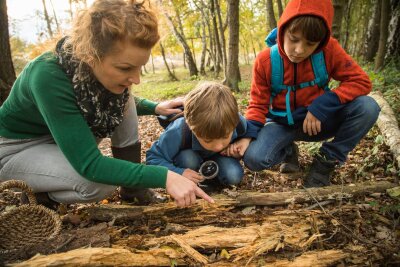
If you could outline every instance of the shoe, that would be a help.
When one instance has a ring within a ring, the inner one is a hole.
[[[330,184],[330,177],[339,163],[337,160],[328,160],[325,156],[321,155],[318,155],[314,157],[310,170],[306,178],[304,183],[304,187],[308,188],[315,187],[320,187],[329,186]]]
[[[57,211],[60,205],[61,204],[49,198],[49,196],[47,192],[41,192],[39,193],[34,193],[35,199],[36,197],[37,204],[42,205],[52,210]],[[21,195],[21,204],[30,204],[27,194],[23,192]]]
[[[298,158],[299,154],[299,150],[297,145],[294,143],[292,143],[291,148],[291,153],[287,155],[283,162],[280,166],[280,172],[283,173],[292,173],[297,172],[300,170]]]
[[[219,181],[217,178],[213,178],[211,179],[206,179],[198,184],[198,185],[204,192],[208,194],[215,193],[219,193],[224,187]]]
[[[121,200],[139,205],[142,205],[157,204],[166,202],[168,199],[167,197],[163,196],[151,189],[143,188],[134,188],[120,187],[120,196]]]

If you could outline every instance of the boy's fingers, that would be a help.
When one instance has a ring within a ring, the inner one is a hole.
[[[215,203],[215,201],[200,188],[198,187],[196,187],[195,192],[196,196],[197,196],[205,200],[210,203]]]

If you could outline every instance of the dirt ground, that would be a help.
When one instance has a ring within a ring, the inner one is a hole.
[[[3,256],[6,262],[16,262],[28,259],[37,253],[47,254],[64,252],[79,248],[100,247],[125,248],[132,252],[145,251],[153,247],[166,248],[152,243],[164,244],[161,238],[173,235],[184,236],[191,231],[209,226],[237,230],[255,225],[262,226],[264,222],[283,214],[300,216],[298,220],[278,219],[275,223],[282,233],[280,245],[269,249],[244,251],[240,246],[227,243],[218,243],[209,246],[191,245],[213,266],[243,266],[247,263],[253,266],[264,266],[285,260],[289,266],[299,256],[318,251],[337,250],[344,256],[325,264],[314,262],[313,266],[400,266],[400,201],[383,193],[372,193],[358,198],[344,199],[340,201],[324,201],[299,204],[293,203],[277,206],[218,206],[213,209],[201,207],[194,208],[165,210],[156,215],[141,215],[132,220],[118,221],[97,221],[86,214],[85,209],[92,207],[105,207],[111,204],[122,204],[116,191],[113,196],[99,203],[87,205],[82,204],[63,206],[57,211],[63,218],[63,229],[59,237],[51,241],[21,250],[15,255]],[[354,183],[388,181],[398,184],[399,173],[393,165],[393,159],[387,147],[382,141],[378,129],[374,127],[351,154],[345,165],[337,169],[332,180],[333,184],[347,186]],[[319,147],[299,142],[301,171],[292,175],[280,174],[278,168],[255,173],[246,169],[243,182],[237,187],[228,188],[212,193],[230,196],[248,190],[255,192],[284,192],[302,188],[302,181],[312,160],[309,151],[314,151]],[[162,130],[154,117],[146,116],[140,118],[140,136],[142,143],[142,158],[144,162],[145,152],[158,137]],[[312,224],[304,231],[309,237],[312,233],[315,239],[308,238],[309,243],[301,246],[291,244],[288,233],[298,223]],[[17,193],[3,192],[0,196],[0,211],[10,204],[18,205]],[[192,257],[186,256],[177,261],[171,259],[169,266],[185,265],[202,266]],[[106,138],[99,146],[104,155],[111,156],[110,142]],[[165,194],[165,190],[159,189],[158,193]],[[231,239],[235,239],[235,234],[231,231]],[[214,238],[214,234],[208,234],[208,238]],[[148,265],[155,264],[148,261]],[[168,248],[175,247],[169,244]]]

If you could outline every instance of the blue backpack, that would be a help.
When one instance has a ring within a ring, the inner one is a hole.
[[[287,121],[290,126],[294,124],[290,103],[290,92],[316,85],[320,88],[322,88],[326,91],[331,90],[328,86],[329,81],[323,51],[316,54],[311,55],[311,61],[315,78],[314,80],[293,85],[287,85],[283,84],[284,72],[283,61],[279,53],[277,43],[278,29],[274,28],[268,35],[265,40],[266,45],[271,48],[270,52],[271,62],[271,86],[272,86],[270,102],[269,112],[273,115],[280,117],[287,117]],[[275,96],[284,90],[287,90],[286,97],[286,111],[274,111],[272,108],[272,101]]]

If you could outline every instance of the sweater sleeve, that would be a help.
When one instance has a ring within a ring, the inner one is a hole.
[[[250,93],[250,99],[249,104],[247,108],[246,115],[247,120],[259,122],[263,125],[265,123],[269,108],[271,91],[270,90],[270,83],[269,79],[267,75],[269,66],[269,49],[266,49],[258,55],[254,64],[253,69],[253,75]]]
[[[43,118],[56,143],[75,170],[81,175],[91,181],[106,184],[125,186],[156,187],[165,187],[167,172],[167,168],[156,166],[147,166],[140,164],[135,164],[130,162],[103,156],[97,146],[96,141],[91,131],[76,105],[75,98],[71,83],[55,62],[41,62],[39,65],[32,68],[30,75],[29,83],[32,101]]]
[[[159,103],[148,100],[147,99],[135,96],[134,98],[138,115],[140,116],[145,115],[156,115],[155,110],[155,109],[158,104]]]
[[[368,76],[358,64],[345,51],[340,45],[336,39],[332,38],[327,46],[326,60],[329,73],[332,78],[340,82],[339,86],[333,90],[337,95],[341,103],[344,104],[353,100],[357,97],[362,95],[366,95],[371,92],[372,85],[370,80]]]
[[[179,118],[171,123],[164,132],[160,136],[159,140],[155,141],[150,149],[146,153],[146,164],[151,165],[163,166],[168,168],[170,170],[175,172],[179,174],[183,173],[185,169],[177,167],[174,163],[174,159],[180,151],[180,147],[182,142],[183,135],[182,134],[182,125],[184,122],[184,118]]]

